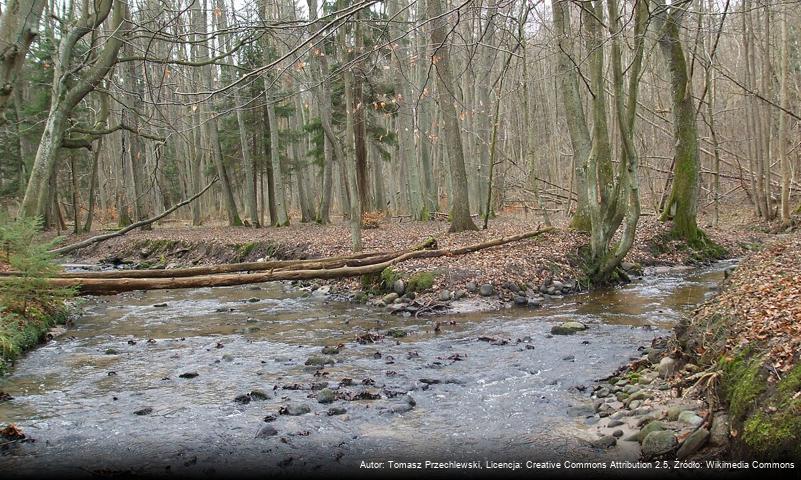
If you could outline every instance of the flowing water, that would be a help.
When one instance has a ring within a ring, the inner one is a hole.
[[[404,318],[275,283],[251,287],[139,292],[89,300],[84,314],[66,334],[25,355],[10,376],[0,379],[0,389],[15,398],[0,404],[0,423],[16,423],[33,441],[13,445],[0,452],[0,470],[24,475],[44,471],[72,475],[125,473],[206,475],[238,472],[353,470],[363,461],[595,460],[624,453],[594,450],[586,440],[594,438],[590,420],[569,414],[569,408],[587,403],[592,382],[608,375],[633,357],[656,336],[665,334],[678,319],[712,292],[728,262],[693,272],[655,274],[622,288],[554,299],[540,309],[512,308],[500,312],[453,315],[428,319]],[[552,325],[569,319],[584,322],[591,328],[571,336],[549,336]],[[333,388],[338,398],[331,404],[318,403],[316,396],[323,386]],[[390,332],[406,336],[378,339],[373,343],[359,343],[356,336]],[[283,406],[310,406],[310,413],[297,416],[278,414]],[[234,398],[259,389],[270,398],[238,403]],[[310,356],[334,360],[323,368],[304,365]],[[257,439],[257,432],[269,424],[278,434]],[[338,355],[321,355],[322,347],[341,345]],[[346,409],[345,415],[327,415],[331,407]]]

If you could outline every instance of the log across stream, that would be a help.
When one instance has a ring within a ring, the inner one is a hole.
[[[361,461],[484,460],[593,461],[635,459],[638,452],[619,447],[604,451],[589,447],[587,440],[596,437],[594,419],[576,414],[589,406],[592,382],[641,354],[637,349],[668,330],[681,315],[703,300],[719,280],[725,264],[704,271],[653,275],[626,287],[556,299],[539,309],[514,308],[499,312],[439,317],[440,333],[434,331],[430,320],[397,317],[360,305],[340,302],[278,282],[257,286],[141,291],[89,299],[84,314],[67,333],[22,357],[11,376],[0,379],[0,389],[14,398],[0,403],[0,419],[17,424],[33,442],[15,444],[0,455],[0,472],[91,475],[95,472],[189,475],[240,473],[261,476],[275,471],[312,472],[356,471]],[[549,336],[552,324],[575,319],[590,325],[588,331],[568,336]],[[335,395],[331,404],[318,402],[323,386]]]
[[[473,245],[449,249],[436,249],[436,242],[425,241],[418,247],[407,251],[391,252],[362,253],[349,256],[297,261],[279,261],[259,263],[246,263],[167,270],[152,270],[124,272],[98,272],[91,274],[68,273],[49,280],[52,285],[63,287],[75,287],[83,294],[106,295],[136,290],[173,289],[229,286],[285,280],[331,279],[351,277],[380,272],[390,266],[412,259],[462,255],[514,242],[527,240],[554,230],[549,227],[517,235],[499,238]]]

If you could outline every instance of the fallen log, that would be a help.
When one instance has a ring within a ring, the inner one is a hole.
[[[437,248],[436,238],[430,237],[419,244],[409,249],[395,252],[362,252],[355,254],[314,259],[296,260],[285,260],[258,262],[248,262],[169,269],[112,270],[108,271],[58,273],[51,278],[82,278],[103,279],[126,278],[160,278],[187,277],[225,273],[269,271],[326,269],[350,266],[362,266],[385,261],[411,251]],[[0,277],[7,276],[18,276],[20,272],[0,272]]]
[[[216,176],[207,186],[193,196],[181,202],[166,210],[160,214],[150,218],[136,222],[120,230],[110,233],[95,236],[85,240],[58,248],[50,250],[50,253],[60,255],[79,249],[113,238],[123,235],[137,228],[149,225],[165,217],[181,207],[186,205],[192,202],[204,194],[218,179]]]
[[[461,255],[517,241],[528,239],[555,230],[551,227],[531,232],[492,240],[474,245],[450,249],[417,250],[406,252],[379,262],[366,265],[329,268],[282,270],[273,270],[255,273],[231,273],[162,278],[52,278],[47,280],[51,285],[62,287],[77,287],[80,294],[107,295],[136,290],[195,288],[229,286],[284,280],[299,280],[344,278],[380,272],[390,266],[410,259]]]

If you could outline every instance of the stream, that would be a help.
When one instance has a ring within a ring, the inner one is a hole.
[[[675,322],[714,291],[730,261],[693,271],[653,273],[625,287],[549,300],[540,309],[512,308],[497,312],[464,314],[422,319],[395,317],[371,307],[339,301],[280,283],[225,288],[139,292],[89,299],[83,314],[66,333],[25,355],[8,377],[0,378],[0,389],[14,398],[0,403],[0,423],[16,423],[31,440],[0,449],[0,471],[29,477],[45,473],[75,476],[118,473],[199,475],[355,470],[364,462],[411,461],[595,461],[609,458],[636,460],[636,453],[617,448],[606,451],[590,447],[593,420],[570,413],[588,402],[593,383],[634,358],[657,336],[666,335]],[[551,326],[567,320],[587,323],[589,330],[572,335],[550,336]],[[320,404],[316,397],[324,386],[334,391],[334,403]],[[309,358],[335,362],[324,366],[305,365]],[[322,354],[322,348],[339,346],[339,354]],[[366,332],[387,336],[369,339]]]

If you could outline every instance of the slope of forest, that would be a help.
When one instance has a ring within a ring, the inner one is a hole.
[[[710,387],[708,401],[714,405],[718,400],[728,407],[737,454],[744,456],[757,455],[763,458],[798,459],[801,455],[801,238],[794,236],[776,239],[762,250],[747,257],[723,285],[722,290],[715,298],[700,307],[694,316],[678,328],[678,339],[684,359],[704,367],[705,371],[691,377],[691,381]]]

